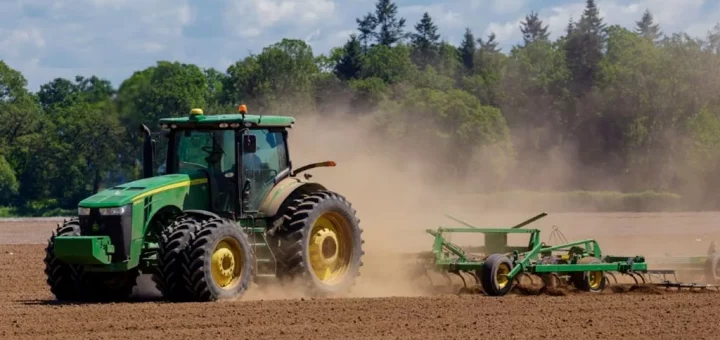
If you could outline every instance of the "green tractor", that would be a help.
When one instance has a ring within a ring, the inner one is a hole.
[[[341,294],[348,291],[357,278],[363,252],[359,221],[350,203],[342,196],[311,180],[310,175],[298,176],[301,172],[318,167],[336,166],[332,161],[311,164],[295,168],[289,158],[288,131],[296,120],[291,116],[247,115],[247,108],[241,104],[237,114],[204,115],[201,109],[193,109],[188,117],[161,119],[162,132],[153,133],[143,124],[143,179],[109,188],[78,202],[78,216],[61,223],[49,240],[46,250],[45,271],[51,291],[58,300],[120,300],[129,298],[140,274],[150,274],[165,299],[172,301],[210,301],[240,298],[252,283],[266,279],[296,284],[315,296]],[[164,136],[167,146],[164,172],[155,172],[155,141],[153,136]]]

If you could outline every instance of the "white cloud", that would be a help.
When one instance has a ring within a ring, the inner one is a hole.
[[[45,46],[45,41],[39,29],[35,27],[7,30],[0,29],[0,46],[8,48],[28,45],[32,47],[41,48]]]
[[[496,12],[501,14],[518,12],[517,11],[524,8],[526,0],[493,0],[493,8]]]
[[[11,2],[3,1],[0,7],[0,58],[10,66],[22,72],[28,80],[31,89],[36,90],[40,85],[57,77],[73,78],[79,74],[112,78],[116,86],[119,73],[125,76],[142,67],[150,66],[158,59],[175,59],[183,52],[183,29],[193,21],[193,12],[187,0],[19,0]]]
[[[503,24],[490,23],[486,29],[482,37],[485,41],[489,34],[494,32],[496,36],[495,40],[499,42],[506,41],[513,41],[521,38],[520,25],[520,20],[512,22],[507,22]]]
[[[249,0],[247,1],[233,1],[228,3],[225,19],[225,25],[236,35],[247,38],[260,36],[267,29],[279,24],[294,26],[311,25],[323,20],[331,19],[335,13],[335,2],[331,0]]]
[[[438,3],[440,4],[424,5],[416,5],[400,7],[398,10],[399,15],[407,19],[406,28],[409,30],[414,30],[414,26],[422,17],[423,13],[427,12],[438,27],[438,31],[442,34],[446,32],[450,29],[464,27],[465,21],[461,13],[446,3]]]

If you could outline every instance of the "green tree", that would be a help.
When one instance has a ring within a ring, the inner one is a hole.
[[[491,32],[486,42],[481,38],[478,39],[479,48],[474,58],[475,72],[473,75],[463,78],[463,89],[476,95],[484,105],[488,105],[498,107],[503,97],[501,82],[505,69],[507,56],[502,54],[495,39],[496,35]]]
[[[413,49],[412,57],[414,62],[422,69],[429,65],[432,65],[436,63],[439,56],[440,36],[437,32],[438,28],[433,22],[429,14],[425,12],[422,18],[415,26],[416,33],[411,34],[411,45]]]
[[[41,161],[40,156],[43,149],[49,150],[53,142],[48,138],[48,131],[52,126],[43,121],[41,108],[36,97],[27,90],[27,81],[21,73],[11,68],[0,59],[0,118],[3,122],[0,126],[0,155],[9,166],[12,171],[2,170],[3,199],[19,205],[41,198],[48,197],[47,180],[55,176]],[[36,163],[40,167],[33,167]]]
[[[520,29],[523,35],[524,45],[527,45],[533,42],[542,40],[543,41],[549,41],[548,25],[543,26],[542,20],[538,18],[538,13],[533,11],[528,15],[525,16],[525,21],[521,23]]]
[[[410,57],[410,48],[406,45],[400,45],[393,47],[389,47],[385,45],[375,45],[368,53],[365,58],[364,67],[362,71],[362,78],[367,78],[376,77],[383,80],[387,84],[399,83],[410,79],[417,68],[412,61]]]
[[[334,73],[338,78],[344,81],[352,79],[357,79],[359,76],[363,66],[363,60],[362,47],[356,35],[353,34],[345,45],[342,51],[342,57],[335,66]]]
[[[314,84],[320,70],[313,54],[312,48],[302,40],[290,39],[285,39],[263,49],[262,54],[250,56],[230,66],[228,70],[234,101],[248,103],[254,107],[256,112],[278,113],[294,115],[313,109]]]
[[[478,39],[479,48],[480,52],[495,53],[500,52],[500,48],[499,50],[498,46],[499,42],[495,41],[496,37],[496,33],[492,32],[488,35],[488,39],[489,40],[485,41],[481,38]]]
[[[372,39],[376,39],[376,34],[375,30],[378,24],[377,19],[372,13],[367,13],[362,19],[358,18],[356,21],[358,25],[358,30],[360,34],[358,38],[364,52],[374,45],[372,42]]]
[[[636,21],[636,25],[635,32],[644,38],[654,42],[658,42],[662,35],[659,24],[655,23],[652,13],[646,9],[640,21]]]
[[[15,175],[14,170],[2,154],[0,154],[0,206],[9,206],[13,199],[17,195],[19,188],[19,184]]]
[[[566,58],[568,66],[572,74],[572,86],[573,94],[579,97],[590,91],[598,77],[606,39],[605,29],[605,25],[594,0],[586,0],[586,7],[577,25],[568,27],[568,34],[566,44]]]
[[[397,4],[389,0],[378,0],[376,4],[375,21],[379,27],[379,31],[376,35],[377,43],[386,46],[392,46],[403,41],[408,36],[404,31],[406,20],[405,18],[397,18]]]
[[[209,112],[214,112],[218,110],[222,110],[222,107],[232,103],[226,96],[225,86],[228,82],[228,76],[225,74],[213,68],[209,68],[204,70],[207,85],[207,89],[204,100]]]
[[[458,49],[458,53],[465,69],[467,71],[471,73],[474,71],[474,61],[476,50],[475,39],[473,34],[470,28],[466,28],[462,41]]]

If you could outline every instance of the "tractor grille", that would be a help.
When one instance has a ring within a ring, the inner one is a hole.
[[[81,234],[85,236],[108,236],[115,248],[115,252],[112,256],[112,262],[116,263],[125,261],[129,259],[130,246],[132,235],[132,208],[126,210],[125,214],[120,216],[102,216],[97,208],[92,208],[88,216],[79,216]]]

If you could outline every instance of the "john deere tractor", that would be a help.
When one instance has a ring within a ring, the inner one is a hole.
[[[153,133],[143,124],[143,178],[104,190],[79,202],[77,216],[60,224],[49,240],[45,257],[47,281],[53,294],[60,300],[120,300],[130,297],[139,273],[151,273],[156,286],[166,299],[173,301],[209,301],[237,298],[243,295],[251,283],[266,279],[298,283],[312,294],[328,295],[346,292],[356,279],[363,255],[360,225],[355,211],[344,197],[309,179],[309,174],[298,175],[311,168],[336,166],[330,161],[294,167],[289,157],[288,131],[295,122],[295,118],[282,116],[248,115],[246,106],[241,105],[236,114],[205,115],[201,109],[193,109],[188,117],[161,119],[162,131]],[[162,138],[167,147],[162,172],[155,169],[156,138]]]

